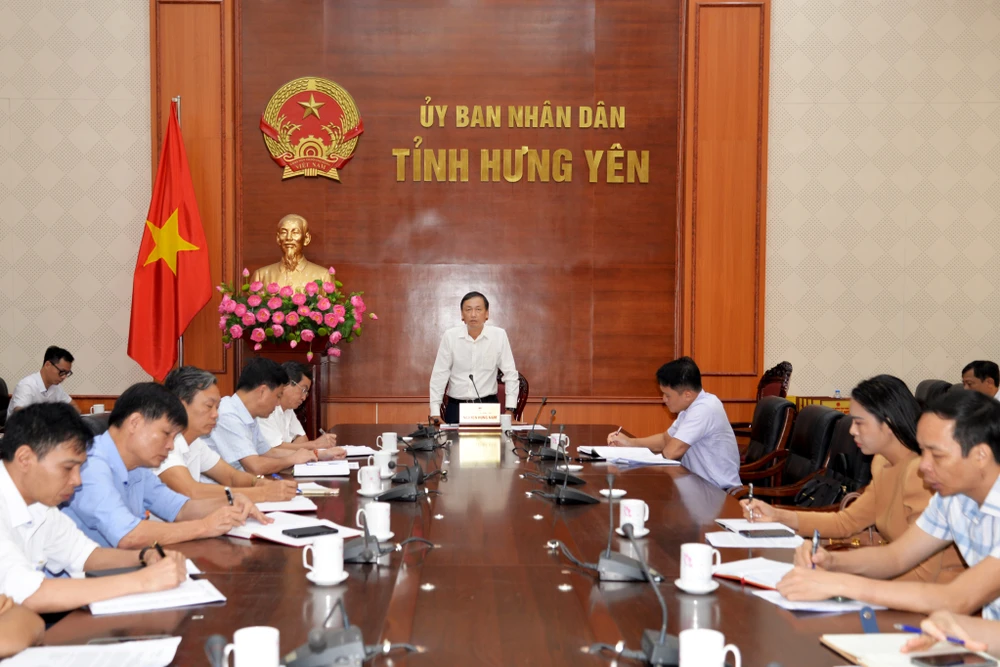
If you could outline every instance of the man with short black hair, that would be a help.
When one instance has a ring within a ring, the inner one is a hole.
[[[290,361],[281,365],[289,376],[289,382],[285,387],[280,400],[272,413],[267,418],[256,418],[262,436],[271,448],[279,448],[289,451],[304,449],[315,451],[320,461],[346,458],[346,449],[336,446],[337,438],[335,434],[325,433],[312,442],[308,439],[302,426],[295,413],[305,400],[312,386],[311,368],[298,362]]]
[[[187,414],[188,426],[174,438],[174,448],[155,471],[159,478],[173,490],[190,498],[225,498],[225,488],[235,489],[254,502],[287,501],[296,496],[297,484],[294,480],[274,480],[236,470],[207,445],[204,438],[213,431],[218,420],[218,408],[221,398],[215,375],[191,365],[173,369],[164,380],[164,386],[181,400]],[[218,483],[203,483],[203,477]]]
[[[930,613],[941,609],[966,615],[982,608],[983,619],[1000,620],[1000,403],[975,391],[948,392],[932,400],[918,422],[917,439],[922,451],[920,470],[926,484],[935,492],[923,514],[897,539],[887,545],[833,553],[821,548],[813,557],[809,543],[804,544],[795,555],[796,567],[779,582],[778,590],[790,600],[818,600],[841,596],[905,611]],[[953,543],[969,567],[948,583],[883,581],[901,575]]]
[[[742,484],[739,477],[739,452],[735,436],[722,403],[716,396],[703,390],[699,368],[690,357],[685,356],[663,365],[656,373],[663,401],[669,411],[678,416],[666,432],[642,438],[631,438],[617,432],[608,435],[608,444],[614,446],[632,446],[645,447],[669,459],[679,460],[683,466],[719,488],[726,489]]]
[[[80,468],[86,459],[91,442],[90,431],[74,408],[64,404],[43,403],[29,406],[11,416],[0,446],[0,593],[31,610],[42,613],[65,611],[114,597],[174,588],[187,578],[185,559],[178,553],[168,551],[162,559],[157,550],[130,551],[100,547],[83,533],[57,506],[69,500],[80,483]],[[142,565],[149,565],[134,572],[91,579],[45,576],[53,574],[113,569]]]
[[[7,409],[8,418],[17,410],[36,403],[72,403],[72,398],[62,389],[61,383],[72,375],[73,354],[60,347],[50,346],[46,349],[43,359],[43,364],[39,372],[27,376],[19,381],[15,387]]]
[[[275,361],[260,356],[249,360],[240,374],[235,394],[221,398],[217,425],[206,438],[206,443],[234,468],[256,475],[268,475],[298,464],[318,460],[312,450],[303,449],[292,451],[281,448],[272,448],[263,436],[256,419],[271,415],[280,401],[282,393],[289,381],[287,372]]]
[[[508,337],[503,329],[486,325],[489,318],[489,302],[485,295],[473,290],[461,298],[460,309],[463,325],[448,329],[441,340],[430,379],[430,417],[439,418],[446,388],[449,395],[444,418],[447,423],[459,423],[460,403],[476,402],[498,403],[498,369],[502,372],[506,395],[504,403],[507,412],[512,413],[516,410],[520,383]]]
[[[986,360],[976,360],[966,365],[962,372],[962,384],[965,389],[976,391],[994,399],[1000,400],[998,393],[1000,386],[1000,367],[994,362]]]
[[[158,479],[153,470],[164,462],[172,448],[175,436],[188,425],[186,411],[178,398],[160,384],[149,382],[132,385],[118,398],[110,415],[108,431],[95,438],[91,455],[81,469],[82,485],[64,511],[91,539],[105,546],[143,547],[155,544],[169,544],[223,535],[250,516],[264,523],[270,523],[245,496],[231,492],[232,498],[191,499],[175,492]],[[164,521],[147,519],[147,512],[151,512]]]

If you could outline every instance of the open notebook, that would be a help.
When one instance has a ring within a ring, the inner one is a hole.
[[[721,578],[739,581],[743,584],[771,590],[776,589],[778,583],[794,566],[790,563],[786,563],[760,557],[747,559],[724,563],[713,568],[713,576]]]
[[[337,529],[339,535],[345,538],[355,537],[363,534],[360,530],[339,525],[329,520],[306,516],[301,516],[284,512],[274,512],[266,514],[275,522],[265,525],[249,518],[245,524],[234,528],[227,533],[228,536],[246,539],[258,538],[293,547],[303,547],[313,543],[315,537],[296,539],[283,534],[282,530],[319,525],[324,525]]]
[[[969,652],[962,648],[941,641],[929,650],[913,654],[902,654],[899,649],[915,635],[906,633],[871,633],[869,634],[836,634],[822,635],[820,639],[821,643],[840,655],[856,664],[868,667],[912,667],[911,658],[916,655],[929,655],[945,653],[962,653]],[[986,654],[977,654],[987,658]]]

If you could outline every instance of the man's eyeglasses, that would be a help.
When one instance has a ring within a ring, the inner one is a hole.
[[[299,388],[302,394],[309,394],[310,386],[303,385],[298,382],[292,381],[290,384]]]
[[[49,362],[57,371],[60,378],[67,378],[73,375],[73,371],[66,369],[62,369],[57,366],[53,363]]]

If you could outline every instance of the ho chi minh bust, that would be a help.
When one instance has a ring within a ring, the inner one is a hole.
[[[311,242],[311,236],[308,230],[308,221],[298,214],[288,214],[279,221],[276,237],[276,241],[282,253],[281,261],[256,269],[250,278],[251,282],[260,281],[266,285],[273,282],[281,286],[291,286],[297,292],[303,292],[306,284],[317,280],[321,282],[330,280],[328,269],[308,261],[304,255],[303,248]]]

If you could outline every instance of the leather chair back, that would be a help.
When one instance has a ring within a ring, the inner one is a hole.
[[[952,388],[952,384],[944,380],[932,379],[929,379],[919,382],[914,393],[915,398],[922,403],[926,403],[947,392]]]
[[[766,370],[759,381],[757,389],[757,401],[766,396],[778,396],[784,398],[787,394],[788,389],[793,368],[790,362],[784,361],[771,368]]]
[[[864,455],[858,447],[850,431],[852,421],[848,416],[837,421],[832,438],[827,466],[828,470],[834,472],[855,483],[859,490],[871,482],[871,466],[872,456]]]
[[[782,486],[795,484],[821,468],[826,464],[835,427],[839,421],[845,418],[844,414],[830,408],[819,405],[810,405],[803,408],[797,415],[788,444],[789,454],[778,484]]]
[[[519,373],[519,388],[516,406],[513,416],[514,420],[518,421],[522,419],[523,411],[529,396],[529,383],[523,374]],[[505,400],[505,385],[503,382],[503,372],[498,369],[498,374],[497,378],[498,384],[498,397],[503,407]]]
[[[8,388],[3,378],[0,378],[0,428],[5,425],[7,409],[8,409],[10,401],[10,396],[8,396]]]
[[[97,437],[107,431],[109,426],[110,411],[98,414],[86,414],[82,415],[82,419],[91,431],[93,437]]]
[[[758,401],[754,411],[750,435],[750,441],[746,451],[743,463],[749,464],[757,461],[777,450],[784,448],[787,443],[792,424],[795,418],[795,407],[793,403],[783,398],[775,396],[766,396]]]

